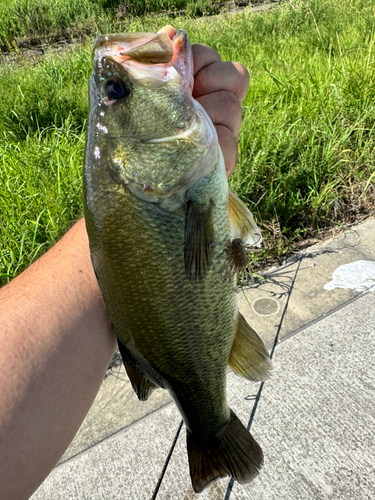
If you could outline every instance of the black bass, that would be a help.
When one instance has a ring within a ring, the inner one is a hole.
[[[93,265],[115,331],[128,376],[139,399],[146,400],[155,387],[167,389],[175,400],[186,425],[190,472],[194,491],[199,492],[213,480],[229,475],[241,483],[250,482],[257,474],[264,461],[261,448],[228,406],[226,400],[226,375],[228,363],[234,372],[254,381],[263,380],[269,373],[271,364],[268,353],[260,339],[238,312],[236,289],[236,270],[244,244],[260,244],[260,234],[251,214],[245,206],[229,189],[222,155],[214,126],[202,107],[192,97],[193,80],[191,45],[185,32],[180,30],[171,41],[166,34],[134,33],[100,36],[96,39],[93,52],[94,68],[89,87],[90,107],[84,171],[85,218]]]

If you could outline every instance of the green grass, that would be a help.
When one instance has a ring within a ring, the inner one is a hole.
[[[63,128],[52,127],[42,130],[20,142],[13,141],[11,136],[3,133],[0,139],[0,221],[1,225],[0,242],[0,261],[1,283],[6,282],[25,268],[60,237],[71,222],[82,211],[81,180],[81,166],[83,159],[84,133],[78,134],[70,127],[68,119]]]
[[[354,221],[373,210],[375,194],[375,14],[372,0],[309,0],[305,2],[296,1],[260,16],[247,13],[207,19],[176,19],[173,24],[187,30],[193,42],[207,43],[215,47],[226,60],[240,60],[249,70],[251,79],[249,91],[243,106],[244,113],[238,166],[231,180],[232,187],[250,207],[268,238],[268,245],[275,255],[280,255],[296,242],[322,228]],[[0,217],[2,230],[0,234],[0,282],[4,283],[23,269],[62,234],[70,222],[82,214],[81,175],[87,107],[87,80],[91,71],[90,45],[69,54],[45,58],[37,63],[0,68],[0,88],[4,89],[0,103]],[[132,18],[129,30],[155,31],[171,20],[166,17]]]
[[[124,30],[132,17],[165,12],[177,12],[183,9],[188,16],[211,14],[219,11],[222,4],[221,0],[8,0],[0,3],[0,47],[3,52],[15,52],[20,47],[30,45],[44,41],[57,41],[61,39],[74,37],[78,38],[103,32],[120,30],[120,25]]]
[[[374,186],[370,180],[375,170],[374,148],[375,100],[375,55],[373,51],[375,20],[372,2],[326,2],[312,1],[292,5],[267,18],[253,18],[249,29],[254,34],[248,44],[242,45],[245,56],[242,61],[249,68],[252,80],[245,107],[239,166],[232,181],[234,187],[253,207],[260,221],[276,224],[289,242],[317,228],[354,220],[374,207]],[[240,40],[246,36],[241,22],[232,28]],[[229,59],[237,55],[229,52]]]

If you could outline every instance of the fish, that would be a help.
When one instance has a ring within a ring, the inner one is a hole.
[[[245,258],[245,245],[260,246],[261,236],[252,214],[241,200],[229,189],[224,162],[214,125],[202,107],[192,96],[194,79],[192,49],[187,33],[180,29],[171,41],[165,32],[99,35],[94,42],[93,61],[94,69],[89,81],[89,113],[83,175],[85,219],[93,267],[118,340],[118,345],[130,382],[139,399],[145,401],[157,387],[168,390],[180,411],[186,427],[186,440],[192,487],[197,494],[217,478],[230,476],[240,483],[247,483],[257,476],[263,463],[263,454],[260,446],[228,405],[226,398],[226,380],[228,364],[235,373],[254,381],[265,380],[272,367],[270,357],[262,341],[238,310],[236,274]]]

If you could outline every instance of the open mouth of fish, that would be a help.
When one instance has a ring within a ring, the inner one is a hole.
[[[165,32],[153,33],[128,33],[112,35],[99,35],[94,43],[93,55],[94,61],[98,61],[101,57],[110,57],[118,63],[122,65],[133,79],[147,81],[148,86],[160,85],[173,78],[178,74],[182,77],[184,84],[184,90],[191,94],[193,87],[193,80],[192,69],[193,65],[191,45],[187,36],[183,30],[178,30],[172,41]]]

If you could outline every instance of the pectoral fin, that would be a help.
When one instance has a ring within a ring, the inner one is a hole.
[[[185,245],[184,249],[185,267],[187,277],[191,280],[199,281],[203,278],[211,264],[212,256],[212,244],[214,241],[214,235],[212,211],[214,204],[211,199],[210,202],[205,208],[193,201],[188,201],[185,222]]]
[[[271,360],[263,342],[257,334],[248,324],[240,312],[238,318],[237,329],[229,360],[229,365],[233,372],[253,381],[260,381],[266,379],[272,368]]]
[[[255,246],[260,246],[262,240],[261,233],[255,222],[252,214],[240,199],[229,189],[229,198],[228,202],[229,218],[232,240],[235,239],[240,238],[244,244]]]
[[[119,348],[123,361],[127,374],[132,385],[133,389],[137,395],[140,401],[146,401],[157,386],[143,375],[139,369],[135,367],[133,363],[129,361],[126,349],[118,338],[118,344]]]

